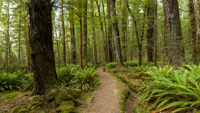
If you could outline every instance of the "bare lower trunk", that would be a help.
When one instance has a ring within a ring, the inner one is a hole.
[[[63,42],[62,40],[63,44],[63,66],[66,67],[66,51],[65,47],[66,49],[65,40],[65,30],[64,19],[63,6],[63,0],[61,0],[61,14],[62,18],[61,16],[62,22],[62,34]]]
[[[84,10],[83,15],[83,37],[82,44],[83,46],[82,51],[83,49],[82,53],[83,57],[82,55],[83,61],[83,67],[84,69],[87,65],[87,0],[84,0],[83,5],[83,12]]]
[[[112,24],[113,28],[113,32],[115,47],[116,59],[117,63],[117,67],[119,67],[123,66],[122,56],[121,52],[120,41],[119,34],[118,25],[116,17],[115,1],[116,0],[111,0],[110,9],[112,18],[114,18]]]
[[[36,0],[31,0],[29,6],[29,11],[30,19],[29,17],[30,22],[29,31],[29,40],[31,45],[31,49],[32,69],[33,67],[35,85],[33,93],[35,95],[44,95],[48,88],[49,88],[53,85],[58,85],[56,72],[55,69],[55,65],[53,49],[52,32],[52,27],[51,8],[52,4],[51,4],[50,0],[43,0],[34,1]],[[40,9],[42,8],[44,10],[37,10],[35,9]]]
[[[147,59],[147,62],[153,62],[153,52],[154,42],[153,38],[154,26],[154,3],[150,0],[148,1],[147,10],[147,14],[148,22],[147,26],[148,26],[146,33],[147,37],[146,35],[146,51],[147,53],[146,52],[147,57],[146,55]]]
[[[182,62],[181,53],[181,37],[180,26],[179,11],[178,4],[177,0],[170,1],[166,0],[164,0],[164,6],[166,11],[166,15],[168,31],[169,48],[169,53],[170,65],[180,66]]]

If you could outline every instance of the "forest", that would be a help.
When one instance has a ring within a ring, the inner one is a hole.
[[[112,113],[200,113],[200,12],[200,0],[1,0],[0,3],[0,113]]]

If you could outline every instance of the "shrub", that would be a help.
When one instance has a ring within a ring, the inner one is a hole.
[[[56,73],[57,71],[57,75],[58,81],[62,84],[60,85],[69,86],[69,83],[73,78],[77,72],[78,70],[79,72],[79,66],[77,65],[68,65],[67,67],[59,68],[61,69],[57,68]]]
[[[111,63],[107,63],[106,66],[106,67],[110,69],[111,68],[115,68],[117,66],[117,62],[109,62]]]
[[[152,78],[151,81],[144,85],[145,90],[142,93],[141,99],[144,101],[155,100],[154,104],[150,107],[154,108],[157,105],[156,109],[158,109],[158,111],[162,111],[169,108],[175,107],[178,108],[171,112],[173,113],[186,109],[193,109],[197,107],[200,103],[200,95],[199,78],[197,72],[198,74],[200,68],[197,66],[188,66],[189,70],[181,68],[179,69],[181,70],[173,70],[173,67],[165,66],[164,68],[158,67],[160,68],[153,68],[147,72]]]
[[[98,81],[96,80],[94,79],[96,79],[95,75],[96,73],[95,69],[91,68],[85,68],[85,69],[76,73],[75,76],[71,82],[70,82],[73,86],[74,87],[79,88],[84,91],[86,91],[91,87],[96,86],[94,85],[98,85]]]

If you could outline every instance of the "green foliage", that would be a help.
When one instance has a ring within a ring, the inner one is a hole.
[[[57,73],[57,75],[58,81],[62,84],[60,85],[69,86],[69,82],[74,78],[76,73],[80,70],[80,67],[77,65],[68,65],[67,67],[63,67],[59,69],[58,67],[56,71]]]
[[[105,66],[110,69],[111,68],[115,68],[117,66],[117,62],[109,62],[111,63],[107,63]]]
[[[147,72],[150,67],[149,66],[145,66],[141,65],[143,66],[132,67],[135,72]]]
[[[194,108],[198,105],[200,104],[200,95],[199,78],[200,70],[199,66],[192,66],[186,65],[187,69],[181,68],[179,69],[181,70],[174,70],[173,67],[165,66],[164,68],[158,67],[151,68],[147,73],[153,78],[148,80],[151,80],[146,84],[144,84],[144,90],[142,94],[141,99],[148,102],[148,101],[154,99],[156,100],[152,106],[150,107],[155,108],[157,105],[156,109],[158,109],[161,111],[170,108],[174,107],[178,108],[173,111],[173,112],[177,112],[182,110],[185,109],[189,109]]]
[[[95,76],[96,72],[95,69],[89,68],[85,68],[84,70],[77,72],[74,78],[71,82],[72,83],[74,87],[82,89],[83,91],[87,91],[89,88],[94,86],[96,84],[93,84],[94,80],[96,83],[95,78],[96,80]]]

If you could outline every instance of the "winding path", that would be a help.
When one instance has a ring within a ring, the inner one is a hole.
[[[101,84],[100,85],[97,89],[92,92],[95,96],[94,100],[91,104],[87,104],[85,108],[83,109],[84,113],[120,113],[120,108],[119,101],[121,97],[121,90],[122,92],[125,87],[120,81],[111,74],[106,72],[103,72],[103,67],[101,67],[97,69],[97,74],[99,78]],[[82,106],[78,107],[81,108],[81,107]]]

